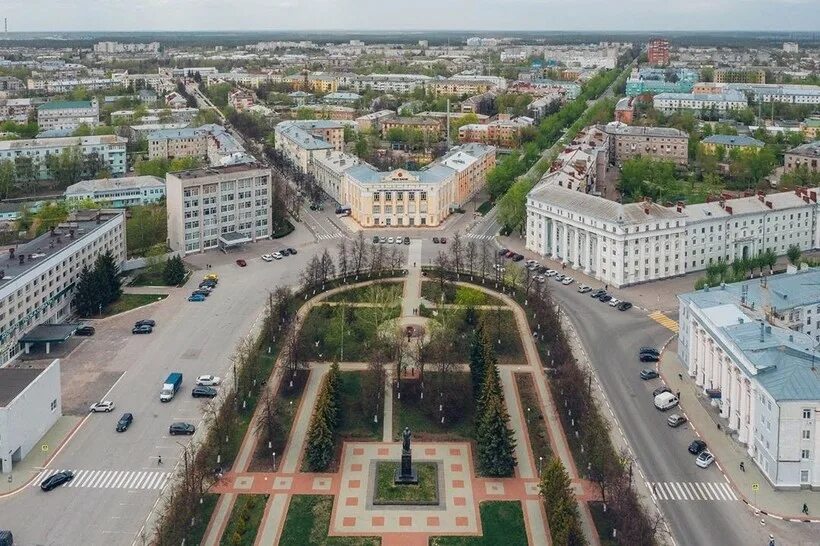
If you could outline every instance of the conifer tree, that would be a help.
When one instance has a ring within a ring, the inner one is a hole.
[[[326,377],[318,396],[308,432],[305,457],[309,471],[322,471],[326,469],[333,455],[334,445],[333,427],[329,421],[330,406],[328,381]]]
[[[544,500],[545,509],[553,544],[564,544],[570,546],[584,546],[586,542],[581,529],[580,518],[575,497],[571,487],[571,480],[563,465],[557,458],[553,457],[548,462],[543,472],[539,486],[540,493]]]
[[[486,401],[478,428],[477,439],[479,465],[484,475],[489,476],[503,477],[512,476],[517,463],[514,452],[515,448],[515,442],[513,432],[509,426],[509,416],[505,410],[503,397],[498,393]]]
[[[179,285],[184,280],[186,272],[184,264],[182,260],[178,255],[167,259],[163,271],[163,279],[166,285],[173,286]]]
[[[99,294],[96,287],[94,272],[86,266],[82,270],[76,285],[75,294],[73,300],[73,304],[78,314],[83,317],[88,317],[99,311]]]
[[[472,335],[470,347],[470,368],[473,390],[473,397],[476,402],[481,394],[485,371],[484,356],[485,351],[484,344],[485,340],[483,326],[483,322],[479,322]]]

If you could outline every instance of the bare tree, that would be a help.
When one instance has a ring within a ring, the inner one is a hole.
[[[346,277],[348,273],[350,259],[347,239],[343,237],[339,241],[337,245],[337,269],[342,277]]]
[[[491,250],[489,244],[486,240],[482,240],[479,247],[479,260],[480,274],[482,278],[486,278],[487,271],[491,266]]]
[[[451,265],[451,261],[447,254],[440,250],[435,260],[435,274],[438,281],[440,295],[444,297],[446,289],[448,285],[448,275]]]
[[[391,249],[389,260],[390,265],[390,269],[394,271],[402,269],[402,264],[404,261],[404,256],[398,247],[394,246]]]
[[[451,262],[454,270],[457,276],[462,272],[464,257],[464,245],[460,231],[456,231],[452,237],[451,252]]]
[[[385,254],[384,245],[379,245],[371,244],[369,249],[370,251],[370,269],[372,273],[380,274],[384,268],[385,262]]]
[[[318,281],[323,285],[331,278],[335,275],[335,265],[327,249],[324,250],[319,261],[318,276]]]
[[[282,434],[281,426],[279,422],[275,395],[270,388],[265,388],[259,402],[260,406],[255,425],[255,429],[260,441],[258,445],[263,446],[271,442]]]
[[[386,366],[388,362],[388,356],[385,352],[384,347],[378,346],[372,350],[368,368],[362,383],[362,406],[366,417],[370,418],[372,416],[373,420],[377,422],[383,406],[384,389],[386,378]]]
[[[476,244],[474,240],[469,240],[466,245],[466,249],[465,253],[467,265],[467,269],[472,276],[475,271],[477,252]]]
[[[367,262],[367,248],[364,237],[363,232],[360,231],[357,238],[353,241],[351,250],[352,268],[353,271],[357,276],[363,272],[364,267]]]

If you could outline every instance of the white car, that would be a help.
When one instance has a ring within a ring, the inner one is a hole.
[[[701,468],[706,468],[712,464],[715,460],[715,456],[708,451],[708,450],[704,450],[698,455],[696,459],[696,465]]]
[[[272,262],[274,258],[269,254],[264,254],[260,257],[266,262]]]
[[[525,264],[530,265],[534,264],[538,264],[539,263],[535,260],[531,259],[525,261]]]
[[[614,307],[621,303],[621,300],[620,300],[616,298],[613,298],[608,302],[609,306]]]
[[[392,237],[388,237],[387,240],[387,244],[393,244],[394,242],[394,238]]]
[[[591,291],[591,288],[588,286],[583,284],[578,286],[578,292],[581,293],[586,293]]]
[[[566,277],[561,281],[563,285],[569,285],[573,283],[574,282],[574,278],[570,277]]]
[[[89,411],[94,413],[99,412],[110,412],[115,408],[114,401],[106,400],[104,401],[96,402],[90,406]]]
[[[216,376],[210,375],[201,375],[196,380],[196,384],[200,386],[218,386],[221,382],[221,378]]]
[[[557,271],[550,269],[549,269],[543,274],[547,277],[552,277],[557,275],[558,274]]]
[[[279,260],[283,258],[282,254],[278,250],[271,255],[273,259]]]

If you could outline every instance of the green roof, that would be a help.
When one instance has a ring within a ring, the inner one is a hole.
[[[92,102],[88,101],[50,101],[52,102],[45,103],[39,106],[39,110],[63,109],[74,108],[92,108]]]
[[[809,127],[820,127],[820,118],[807,118],[804,122],[805,125]]]

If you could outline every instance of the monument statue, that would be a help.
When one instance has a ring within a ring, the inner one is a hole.
[[[412,467],[412,458],[410,442],[411,442],[411,432],[408,426],[404,428],[402,435],[402,446],[401,463],[400,468],[396,470],[394,481],[395,485],[413,485],[418,484],[418,476],[416,472]]]

